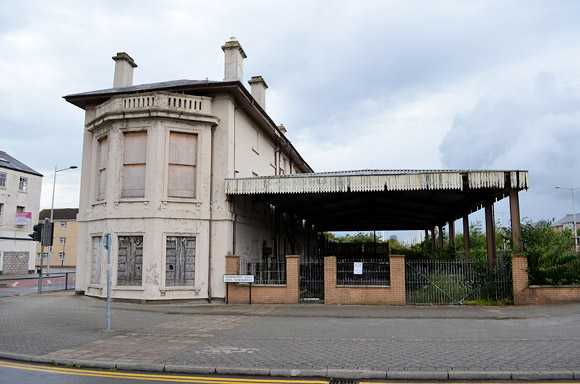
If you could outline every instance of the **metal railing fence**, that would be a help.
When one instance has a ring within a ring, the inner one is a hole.
[[[239,265],[240,269],[239,273],[243,275],[254,275],[254,284],[279,285],[286,284],[286,259],[279,260],[273,259],[261,260],[241,259]]]
[[[321,302],[324,298],[324,260],[304,260],[300,262],[300,302]]]
[[[43,280],[42,291],[54,291],[74,289],[76,280],[76,272],[63,272],[61,273],[49,273],[43,274]]]
[[[406,291],[408,304],[462,304],[467,301],[486,301],[499,302],[505,300],[513,299],[513,288],[510,258],[497,260],[495,267],[492,271],[488,270],[487,260],[463,260],[459,259],[449,260],[410,260],[406,262]]]
[[[75,288],[76,278],[76,272],[58,272],[54,273],[42,273],[42,279],[41,292],[71,290]],[[0,281],[2,288],[18,288],[26,286],[31,287],[38,287],[39,275],[32,275],[29,277],[16,277],[4,276]]]
[[[390,286],[390,265],[389,258],[337,258],[337,285],[347,285]],[[355,274],[355,270],[354,266],[355,262],[362,262],[362,274]]]

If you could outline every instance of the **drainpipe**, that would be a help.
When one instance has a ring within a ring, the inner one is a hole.
[[[210,161],[210,203],[209,210],[210,208],[209,217],[209,241],[208,264],[208,302],[211,303],[212,297],[211,285],[212,259],[212,248],[213,226],[213,182],[214,174],[213,170],[214,166],[214,146],[215,126],[211,126],[211,138]]]

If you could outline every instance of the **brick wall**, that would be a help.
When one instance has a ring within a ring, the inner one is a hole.
[[[295,304],[299,303],[299,278],[300,256],[286,256],[286,285],[258,285],[252,284],[251,292],[251,296],[252,303],[259,304]],[[249,304],[249,285],[243,284],[230,283],[227,289],[228,303],[237,304]],[[239,256],[226,256],[226,274],[230,274],[234,275],[239,273]]]
[[[514,256],[513,261],[513,267],[512,272],[513,276],[514,304],[542,304],[553,303],[580,302],[580,287],[562,286],[528,286],[527,259],[525,256]]]
[[[337,286],[336,281],[336,256],[330,256],[324,258],[324,286],[325,294],[324,296],[325,304],[363,304],[386,305],[406,305],[405,278],[405,256],[393,255],[390,258],[390,286],[372,287],[374,286]]]
[[[3,269],[2,273],[5,275],[20,274],[28,274],[28,269],[29,253],[25,252],[4,252],[3,257]]]

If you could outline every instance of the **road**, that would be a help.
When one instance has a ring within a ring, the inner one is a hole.
[[[0,281],[0,298],[5,297],[23,295],[38,292],[38,279],[23,279],[19,280],[4,280]],[[65,278],[43,278],[43,291],[52,291],[65,289]],[[67,289],[74,289],[75,283],[74,279],[69,278]]]
[[[223,377],[215,375],[192,375],[176,374],[123,372],[102,370],[86,369],[74,367],[53,366],[15,362],[0,360],[0,377],[2,383],[32,383],[55,384],[86,384],[141,383],[176,383],[233,384],[328,384],[327,380],[301,380],[286,379],[276,380],[271,378],[263,379],[252,377]]]

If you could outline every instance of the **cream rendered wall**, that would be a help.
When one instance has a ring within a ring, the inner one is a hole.
[[[0,171],[6,173],[6,187],[0,187],[0,203],[4,203],[2,218],[0,221],[0,236],[9,237],[28,238],[28,234],[33,233],[33,226],[38,222],[42,181],[42,177],[6,168],[0,168]],[[0,243],[0,271],[2,271],[3,265],[3,258],[4,252],[25,252],[29,254],[28,263],[28,270],[33,272],[35,268],[36,248],[36,242],[30,241],[2,240]],[[16,226],[15,223],[17,206],[24,206],[24,212],[32,212],[31,224],[26,226]],[[28,179],[27,192],[18,191],[20,177],[24,177]]]
[[[235,147],[235,167],[238,172],[235,177],[270,176],[275,174],[275,168],[271,166],[272,151],[277,149],[277,145],[272,142],[264,133],[260,128],[250,122],[246,115],[240,111],[236,111],[235,130],[235,136],[236,140]],[[255,136],[257,132],[258,138],[258,148],[255,148]]]
[[[210,187],[211,123],[172,119],[151,118],[147,119],[123,119],[86,130],[83,155],[83,172],[81,178],[81,209],[79,213],[79,246],[77,267],[78,277],[77,290],[84,291],[89,295],[104,297],[106,293],[106,250],[102,253],[101,280],[100,284],[89,284],[92,264],[92,237],[112,233],[111,261],[112,267],[112,297],[145,300],[207,297],[207,256],[209,252]],[[173,131],[197,133],[198,155],[196,169],[196,197],[192,199],[167,197],[167,173],[169,133]],[[145,198],[121,198],[122,172],[123,132],[147,130],[147,159],[145,189]],[[191,287],[165,287],[165,244],[166,236],[196,236],[196,266],[195,285]],[[118,237],[124,235],[143,235],[143,248],[142,285],[138,287],[116,286]],[[106,198],[102,201],[96,201],[97,180],[96,164],[97,140],[104,135],[108,135],[108,155]],[[86,121],[92,121],[88,110]]]

